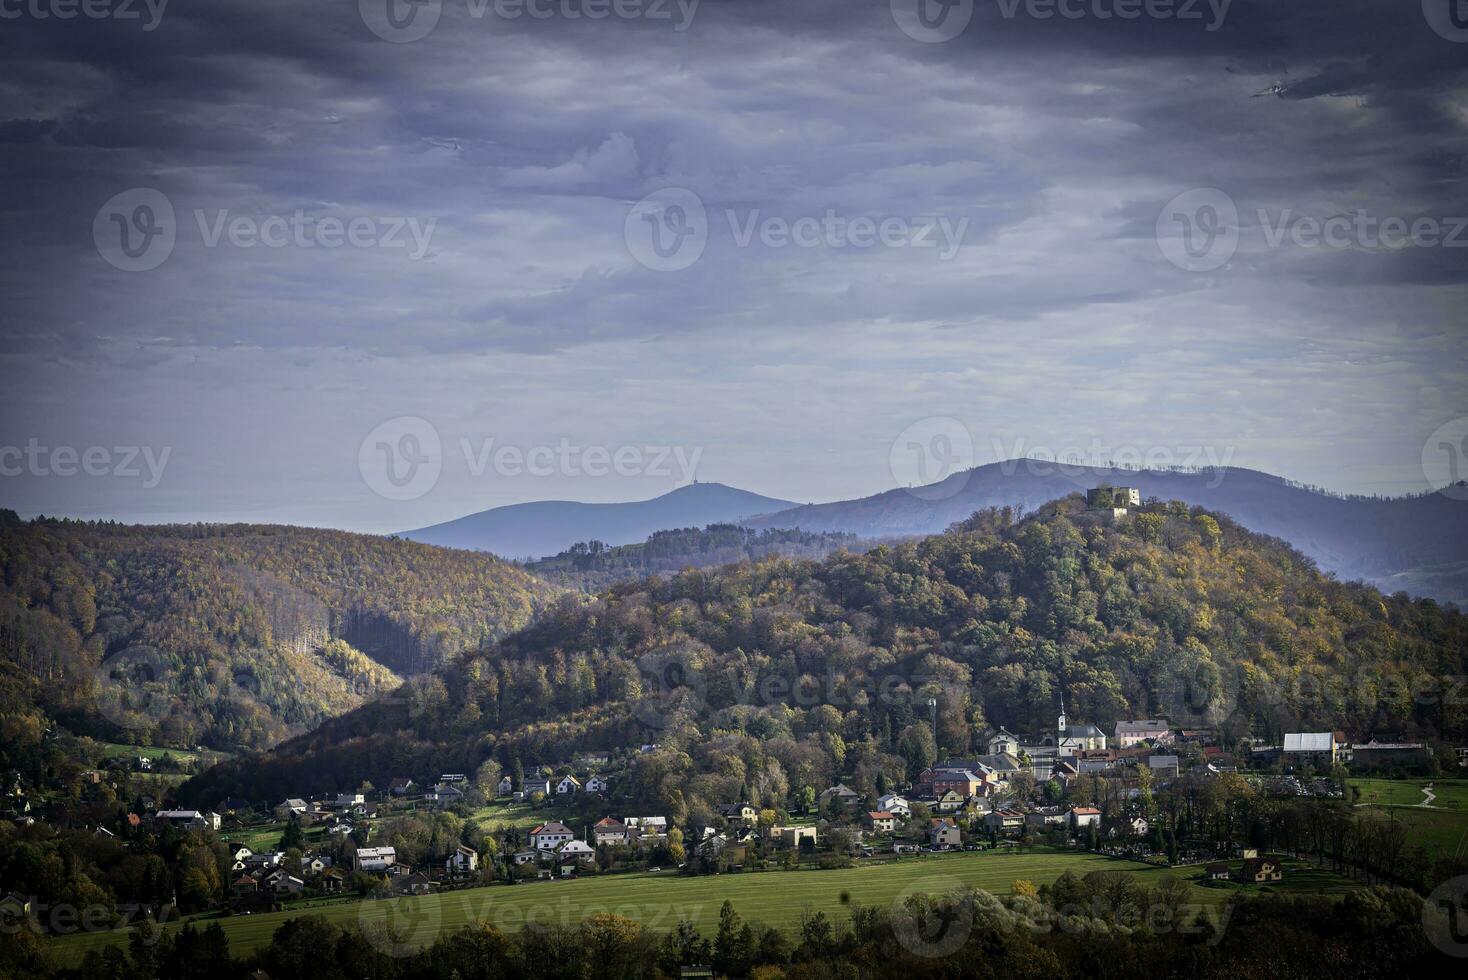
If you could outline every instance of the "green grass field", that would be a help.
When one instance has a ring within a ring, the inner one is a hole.
[[[548,820],[557,819],[553,809],[546,807],[532,807],[526,804],[512,803],[500,800],[489,804],[474,811],[470,817],[488,831],[498,827],[515,828],[530,828]]]
[[[213,763],[229,757],[228,753],[211,750],[199,751],[184,749],[155,746],[134,745],[102,742],[98,743],[102,748],[102,758],[146,756],[156,761],[165,755],[181,761],[191,761],[202,758],[206,763]]]
[[[578,880],[489,886],[423,897],[384,901],[338,902],[262,915],[219,918],[236,956],[244,956],[268,943],[275,929],[286,920],[307,911],[322,915],[343,926],[371,929],[386,921],[415,942],[428,942],[441,933],[479,919],[511,932],[530,922],[570,925],[595,912],[611,912],[633,918],[655,931],[672,930],[681,919],[689,919],[710,935],[716,929],[719,905],[727,898],[747,919],[794,929],[805,909],[839,913],[845,899],[861,905],[890,904],[901,895],[923,892],[946,893],[965,884],[1007,895],[1016,879],[1045,885],[1068,869],[1082,875],[1097,870],[1127,870],[1153,886],[1168,876],[1189,880],[1191,900],[1201,905],[1221,905],[1251,887],[1204,887],[1193,883],[1202,873],[1198,867],[1168,869],[1082,852],[1037,851],[1021,854],[990,852],[909,858],[843,870],[747,873],[685,879],[673,873],[615,875]],[[54,942],[53,950],[58,962],[75,966],[89,950],[124,941],[124,931],[75,935]],[[1302,877],[1290,890],[1336,893],[1354,886],[1348,880],[1287,864],[1287,883],[1295,872]]]
[[[1431,786],[1436,798],[1431,802],[1431,807],[1468,812],[1468,779],[1450,779],[1428,780],[1424,779],[1398,780],[1369,778],[1349,779],[1349,785],[1360,790],[1360,798],[1353,801],[1363,804],[1403,806],[1416,806],[1426,799],[1423,792],[1424,787]]]
[[[1432,854],[1440,856],[1468,856],[1468,779],[1425,780],[1351,779],[1349,785],[1360,789],[1360,796],[1355,802],[1378,818],[1394,820],[1407,828],[1409,844],[1420,845]],[[1421,806],[1426,797],[1421,790],[1429,784],[1436,797],[1429,806]]]

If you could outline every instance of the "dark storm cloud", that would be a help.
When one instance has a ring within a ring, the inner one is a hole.
[[[1192,3],[1203,19],[1104,17],[1127,0],[1067,0],[1073,19],[1018,0],[977,0],[970,25],[947,43],[923,44],[900,31],[886,0],[702,0],[683,31],[670,19],[472,17],[470,0],[444,0],[437,29],[415,43],[389,44],[368,30],[356,2],[170,1],[155,30],[110,20],[5,20],[0,35],[0,249],[0,336],[15,383],[3,408],[52,397],[33,364],[71,365],[88,386],[59,395],[79,417],[111,396],[115,418],[150,425],[146,405],[167,405],[204,426],[207,399],[283,385],[304,419],[334,419],[332,389],[372,371],[375,395],[408,411],[457,368],[481,364],[503,392],[534,376],[537,406],[578,405],[588,374],[617,363],[598,391],[635,376],[635,357],[699,367],[701,390],[725,392],[701,439],[748,444],[733,410],[754,390],[817,391],[857,406],[840,420],[867,433],[934,412],[1061,411],[1024,402],[1027,377],[1071,384],[1082,417],[1122,425],[1151,397],[1182,420],[1188,408],[1243,398],[1251,379],[1229,357],[1295,371],[1234,417],[1269,453],[1342,436],[1321,431],[1318,414],[1291,430],[1292,390],[1324,383],[1330,362],[1361,366],[1375,405],[1403,392],[1401,414],[1360,439],[1409,444],[1462,406],[1466,250],[1350,240],[1340,247],[1295,244],[1290,230],[1342,214],[1445,222],[1468,212],[1464,45],[1434,33],[1416,0]],[[1168,263],[1156,240],[1158,216],[1173,197],[1194,188],[1219,188],[1239,213],[1237,252],[1221,268],[1191,273]],[[129,188],[158,188],[176,210],[177,242],[161,266],[137,273],[109,265],[92,241],[99,207]],[[703,257],[679,272],[644,268],[623,237],[632,204],[670,186],[696,193],[711,222]],[[404,247],[234,244],[224,228],[294,220],[368,220],[379,237],[415,222],[425,237]],[[957,248],[780,242],[779,226],[825,219],[947,223]],[[657,379],[639,378],[618,409],[666,418]],[[1338,460],[1315,465],[1321,480],[1380,480]],[[1128,366],[1128,386],[1095,381],[1091,360]],[[1135,356],[1137,344],[1204,357],[1157,364]],[[867,393],[900,361],[908,378],[876,398]],[[804,404],[796,414],[826,433],[837,423]],[[217,380],[192,388],[180,365]],[[740,234],[773,222],[773,242]]]

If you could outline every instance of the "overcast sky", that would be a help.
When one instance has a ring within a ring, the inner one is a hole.
[[[62,19],[68,0],[0,0],[0,219],[3,223],[0,504],[23,512],[136,520],[255,520],[395,531],[522,499],[642,499],[698,476],[801,502],[860,496],[923,477],[904,455],[915,441],[942,462],[979,463],[1026,451],[1228,462],[1352,492],[1397,493],[1425,488],[1424,458],[1468,434],[1468,31],[1455,28],[1444,0],[1239,0],[1143,6],[1139,0],[1067,0],[1070,18],[1021,0],[911,9],[916,0],[604,0],[488,0],[175,0]]]

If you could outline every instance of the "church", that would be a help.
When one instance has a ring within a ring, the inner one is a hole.
[[[1087,751],[1106,750],[1108,737],[1096,725],[1072,723],[1065,713],[1062,691],[1056,726],[1053,732],[1047,733],[1030,743],[1021,742],[1019,738],[1002,726],[987,741],[988,752],[995,755],[1003,753],[1018,757],[1022,753],[1029,758],[1031,770],[1037,780],[1049,779],[1059,760]]]

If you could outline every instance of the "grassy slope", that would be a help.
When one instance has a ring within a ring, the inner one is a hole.
[[[1361,791],[1359,802],[1363,808],[1377,813],[1381,819],[1392,819],[1407,826],[1409,844],[1421,846],[1433,855],[1448,856],[1468,854],[1468,779],[1413,780],[1353,779],[1349,783]],[[1421,789],[1430,784],[1436,796],[1430,808],[1419,805],[1426,799]]]
[[[478,919],[512,932],[528,922],[574,924],[591,913],[608,911],[631,917],[660,932],[670,929],[686,917],[710,935],[716,929],[720,904],[727,898],[748,919],[795,929],[804,910],[839,914],[844,895],[857,905],[890,904],[902,894],[947,892],[967,884],[1004,896],[1017,878],[1047,884],[1068,869],[1082,875],[1098,870],[1134,872],[1145,884],[1155,885],[1168,875],[1197,880],[1199,868],[1160,868],[1088,853],[1039,851],[1023,854],[988,852],[905,859],[835,871],[768,872],[685,879],[672,873],[615,875],[576,881],[483,887],[403,900],[322,903],[308,909],[343,926],[372,928],[387,920],[422,943]],[[265,945],[279,925],[304,909],[220,919],[236,956],[244,956]],[[57,942],[54,948],[58,961],[76,965],[87,951],[123,941],[125,932],[81,934]],[[1351,882],[1314,870],[1298,871],[1289,865],[1286,889],[1334,894],[1355,886]],[[1248,889],[1237,885],[1204,887],[1194,883],[1190,901],[1213,907]]]

